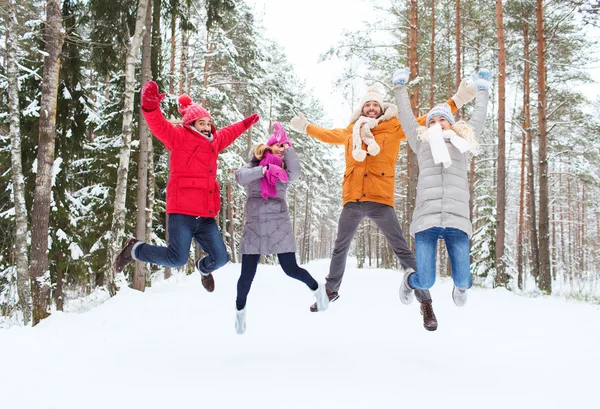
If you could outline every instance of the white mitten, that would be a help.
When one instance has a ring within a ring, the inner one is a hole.
[[[408,81],[410,74],[410,70],[407,66],[403,69],[397,69],[393,74],[392,78],[393,86],[395,87],[399,85],[405,85]]]
[[[306,129],[309,123],[302,113],[298,113],[298,115],[292,118],[290,122],[290,125],[292,129],[298,132],[306,133]]]
[[[470,102],[475,98],[477,91],[475,83],[467,84],[466,78],[463,78],[461,82],[457,91],[451,98],[455,103],[458,109],[459,109],[466,104]]]

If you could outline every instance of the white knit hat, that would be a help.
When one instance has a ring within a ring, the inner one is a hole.
[[[359,107],[361,111],[367,101],[374,101],[378,103],[382,109],[383,111],[383,98],[377,87],[372,86],[368,88],[365,95],[361,98]]]

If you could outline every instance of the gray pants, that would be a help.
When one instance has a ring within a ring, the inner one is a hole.
[[[375,202],[349,202],[344,206],[338,222],[338,231],[331,261],[329,273],[326,279],[326,290],[338,292],[344,274],[348,252],[355,233],[362,220],[366,217],[373,221],[379,228],[384,235],[398,258],[403,269],[416,271],[416,260],[405,239],[395,212],[391,206]],[[429,291],[417,289],[415,293],[418,302],[431,299]]]

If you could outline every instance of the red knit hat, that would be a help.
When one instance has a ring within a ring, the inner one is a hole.
[[[200,105],[196,103],[193,103],[191,98],[187,94],[183,94],[177,99],[180,105],[178,109],[180,114],[183,116],[183,123],[187,125],[194,122],[198,119],[208,117],[212,121],[211,115]]]

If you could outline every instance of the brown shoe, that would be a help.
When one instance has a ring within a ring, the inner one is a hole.
[[[208,275],[201,274],[201,281],[204,288],[209,292],[213,292],[215,288],[215,283],[212,274],[208,274]]]
[[[333,291],[326,290],[326,293],[330,302],[336,301],[339,297],[338,293],[336,290],[335,292]],[[318,312],[317,303],[315,302],[314,304],[310,306],[310,311],[313,312]]]
[[[429,331],[434,331],[438,328],[438,323],[432,307],[432,300],[426,300],[421,303],[420,308],[421,315],[423,316],[423,324],[425,329]]]
[[[116,258],[113,264],[113,269],[117,274],[123,271],[126,266],[133,261],[132,253],[132,249],[135,244],[140,241],[134,238],[128,238],[123,248]]]

